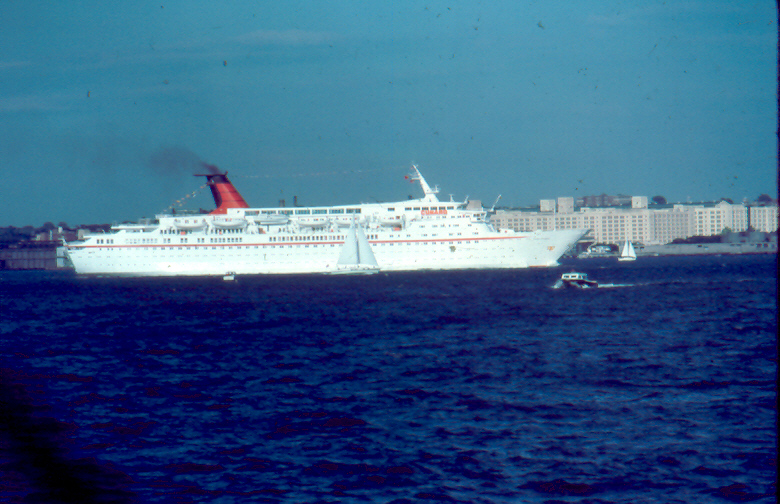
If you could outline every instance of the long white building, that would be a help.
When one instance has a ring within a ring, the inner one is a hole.
[[[633,196],[631,207],[591,207],[574,208],[574,198],[563,197],[553,200],[541,200],[539,210],[498,210],[490,219],[495,228],[529,232],[538,230],[591,229],[589,236],[599,243],[619,244],[627,240],[648,245],[668,244],[677,238],[718,235],[727,229],[736,232],[747,231],[749,224],[755,231],[772,232],[777,231],[777,205],[762,207],[749,207],[743,204],[733,204],[723,201],[713,204],[677,204],[655,208],[648,207],[647,196]]]
[[[776,232],[778,229],[778,205],[772,205],[770,206],[753,206],[749,207],[750,225],[754,230],[765,232]]]

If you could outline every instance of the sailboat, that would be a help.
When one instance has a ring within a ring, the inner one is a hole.
[[[331,274],[374,274],[379,271],[379,267],[366,236],[362,228],[358,226],[356,228],[354,220],[350,226],[348,233],[343,244],[339,258],[337,262],[336,269],[329,272]]]
[[[626,240],[621,250],[620,256],[618,258],[619,261],[633,261],[637,258],[635,250],[633,245],[630,240]]]

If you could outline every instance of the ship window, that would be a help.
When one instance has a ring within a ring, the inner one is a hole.
[[[344,213],[344,209],[330,209],[329,212],[331,214],[342,214]]]
[[[395,211],[395,208],[388,208],[387,210],[391,212]]]
[[[308,215],[311,213],[310,210],[306,209],[302,210],[296,210],[295,213],[297,215]]]

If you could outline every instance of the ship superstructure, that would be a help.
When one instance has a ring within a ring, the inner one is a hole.
[[[113,226],[110,233],[87,235],[84,239],[67,244],[67,253],[78,274],[153,276],[171,276],[273,274],[295,274],[328,273],[336,270],[340,253],[351,226],[359,226],[366,236],[381,271],[403,271],[459,269],[547,267],[557,265],[557,260],[584,235],[587,230],[516,232],[509,230],[497,231],[490,225],[488,211],[473,202],[442,202],[437,198],[438,189],[429,186],[416,166],[412,166],[411,180],[418,182],[423,192],[423,198],[390,203],[367,203],[333,206],[250,208],[223,172],[206,174],[217,208],[209,214],[160,214],[153,220]]]

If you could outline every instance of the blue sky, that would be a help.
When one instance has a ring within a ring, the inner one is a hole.
[[[71,224],[122,221],[155,214],[203,186],[194,176],[191,159],[200,159],[225,169],[251,206],[273,206],[281,199],[314,205],[395,200],[420,193],[402,179],[413,161],[447,197],[479,199],[489,205],[501,193],[504,206],[536,204],[539,199],[596,194],[664,195],[670,201],[752,198],[777,191],[777,14],[774,2],[690,1],[459,2],[363,1],[316,2],[198,1],[118,2],[88,1],[43,2],[6,0],[0,3],[0,168],[3,178],[0,226],[66,221]],[[185,200],[185,208],[213,207],[207,190]]]

